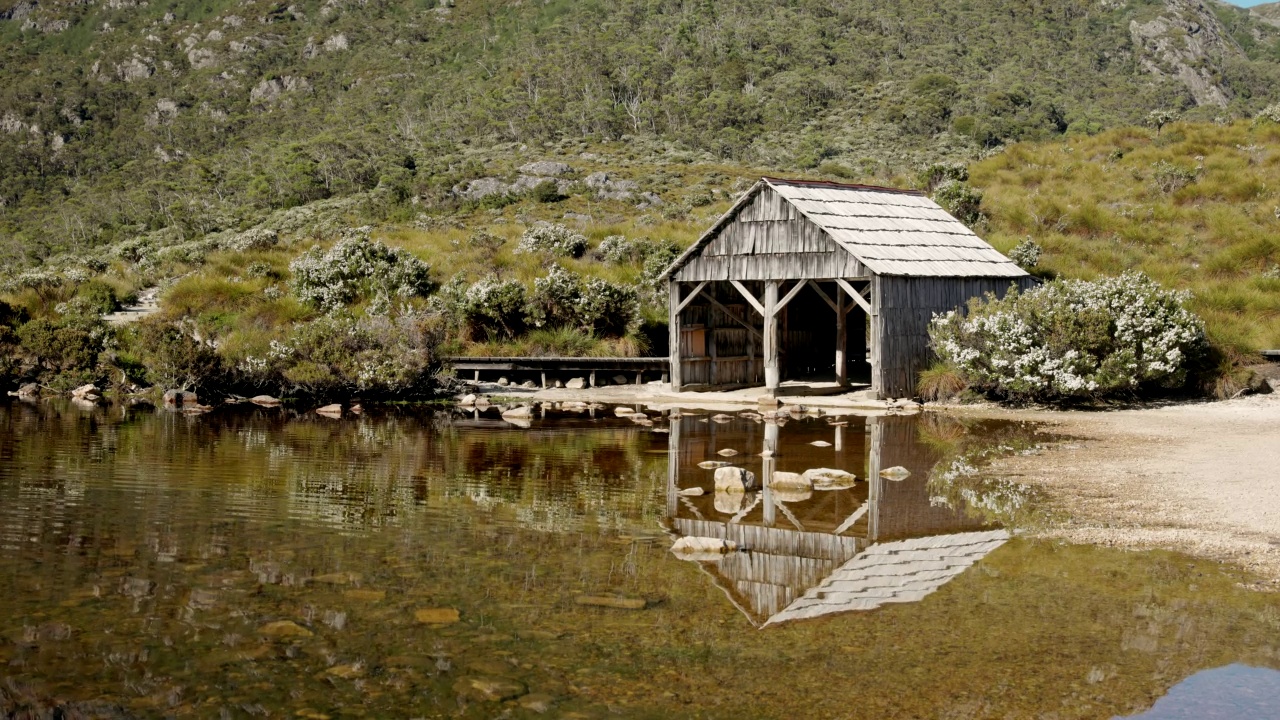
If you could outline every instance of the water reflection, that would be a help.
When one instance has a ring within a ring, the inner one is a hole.
[[[1280,718],[1280,672],[1269,668],[1251,667],[1240,663],[1199,672],[1176,685],[1147,711],[1136,715],[1126,716],[1132,720],[1228,720]]]
[[[1278,663],[1275,598],[1246,593],[1216,567],[1179,558],[1002,539],[1033,505],[1022,487],[985,478],[980,470],[984,454],[1029,450],[1034,429],[931,418],[804,417],[771,424],[754,415],[672,417],[665,409],[543,405],[513,424],[496,408],[480,411],[405,409],[338,420],[283,409],[224,408],[196,418],[149,408],[84,408],[44,402],[0,404],[0,587],[0,716],[28,707],[90,717],[401,716],[419,717],[570,716],[844,716],[856,704],[869,717],[926,717],[947,706],[964,717],[1110,717],[1143,709],[1176,680],[1204,667],[1236,662]],[[717,498],[707,461],[734,464],[757,474],[827,468],[853,472],[856,482],[828,481],[827,489],[747,492]],[[752,551],[694,564],[670,554],[671,534],[735,536]],[[897,465],[910,472],[904,479],[881,478],[878,471]],[[1035,693],[1016,690],[1034,677]],[[857,678],[833,688],[830,677]]]
[[[930,478],[943,453],[918,439],[918,418],[895,416],[849,416],[788,422],[765,421],[753,412],[741,417],[682,414],[670,422],[670,456],[667,507],[669,528],[678,536],[725,539],[745,550],[698,562],[738,609],[757,626],[922,599],[1007,541],[1008,531],[994,528],[988,517],[968,512],[964,502],[940,502],[930,493]],[[759,490],[742,494],[713,491],[713,468],[725,453],[758,478]],[[806,474],[825,467],[853,473],[858,481],[809,488],[773,487],[775,473]],[[704,491],[690,498],[689,489]]]

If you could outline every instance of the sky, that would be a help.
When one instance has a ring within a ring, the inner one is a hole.
[[[1268,2],[1272,2],[1274,0],[1227,0],[1232,4],[1242,7],[1250,7]]]

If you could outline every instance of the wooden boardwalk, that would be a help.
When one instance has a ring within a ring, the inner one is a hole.
[[[577,357],[557,356],[535,357],[473,357],[453,356],[444,359],[462,378],[466,372],[472,373],[474,381],[481,382],[481,373],[508,372],[528,375],[537,374],[540,378],[542,387],[548,387],[548,374],[554,379],[563,379],[572,376],[582,377],[590,387],[595,387],[601,379],[609,379],[611,384],[621,384],[614,379],[620,376],[639,384],[649,380],[669,381],[669,357]]]

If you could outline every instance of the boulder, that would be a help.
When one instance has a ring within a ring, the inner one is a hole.
[[[510,383],[509,379],[505,377],[501,377],[497,380],[497,384],[504,387],[508,386]]]
[[[519,385],[523,388],[529,389],[536,388],[537,384],[531,380],[527,380],[523,382]]]
[[[281,400],[269,395],[259,395],[249,399],[251,403],[266,407],[275,407],[281,404]]]
[[[612,377],[613,383],[617,385],[623,385],[627,384],[628,380],[626,376],[620,374]]]
[[[848,489],[854,486],[856,479],[854,474],[840,469],[824,468],[814,468],[805,471],[803,475],[809,482],[814,490],[839,490]]]
[[[564,387],[563,381],[559,379],[552,380],[553,387],[558,389]]]
[[[905,479],[911,475],[910,471],[901,466],[896,466],[879,471],[880,476],[889,480],[898,481]]]
[[[677,495],[685,497],[695,497],[704,495],[705,493],[704,489],[700,487],[690,487],[692,488],[687,488],[677,491]]]
[[[95,385],[91,383],[76,388],[70,392],[73,398],[84,399],[90,399],[89,396],[94,396],[95,399],[100,389]]]
[[[679,556],[710,556],[715,559],[722,555],[737,551],[737,546],[735,542],[724,539],[708,537],[698,537],[679,537],[671,547],[671,552]]]
[[[745,494],[737,492],[718,492],[714,494],[713,501],[713,505],[716,511],[728,515],[736,515],[744,508],[754,501],[754,494],[750,493]]]
[[[198,397],[196,393],[191,391],[177,390],[167,390],[163,396],[163,401],[166,406],[173,406],[177,407],[188,404],[198,404]]]
[[[465,407],[471,407],[476,405],[477,397],[475,394],[467,394],[462,397],[459,401],[459,405]]]
[[[799,473],[779,471],[775,471],[769,481],[769,486],[776,489],[781,488],[800,489],[809,490],[813,488],[813,481],[805,475]]]
[[[615,415],[622,417],[629,417],[636,414],[636,410],[630,407],[623,406],[619,406],[614,408]]]
[[[331,404],[316,409],[315,412],[320,415],[328,417],[341,417],[343,407],[339,404]]]
[[[586,387],[586,379],[581,377],[577,377],[571,379],[564,384],[567,389],[582,389]]]
[[[744,493],[749,490],[756,490],[756,478],[755,474],[740,467],[731,466],[718,468],[715,472],[714,485],[717,493]]]
[[[503,411],[501,416],[505,419],[512,418],[533,418],[533,408],[529,406],[523,405],[512,408]]]
[[[549,176],[554,177],[570,173],[573,169],[567,164],[562,162],[550,161],[538,161],[525,164],[519,168],[519,172],[531,175],[544,177]]]

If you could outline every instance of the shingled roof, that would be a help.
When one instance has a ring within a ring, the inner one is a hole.
[[[766,178],[757,183],[700,239],[674,262],[664,275],[668,276],[699,254],[762,190],[771,189],[793,206],[805,218],[823,230],[835,243],[858,259],[866,268],[879,275],[906,276],[1010,278],[1024,277],[1028,274],[925,195],[917,191],[827,182]]]

